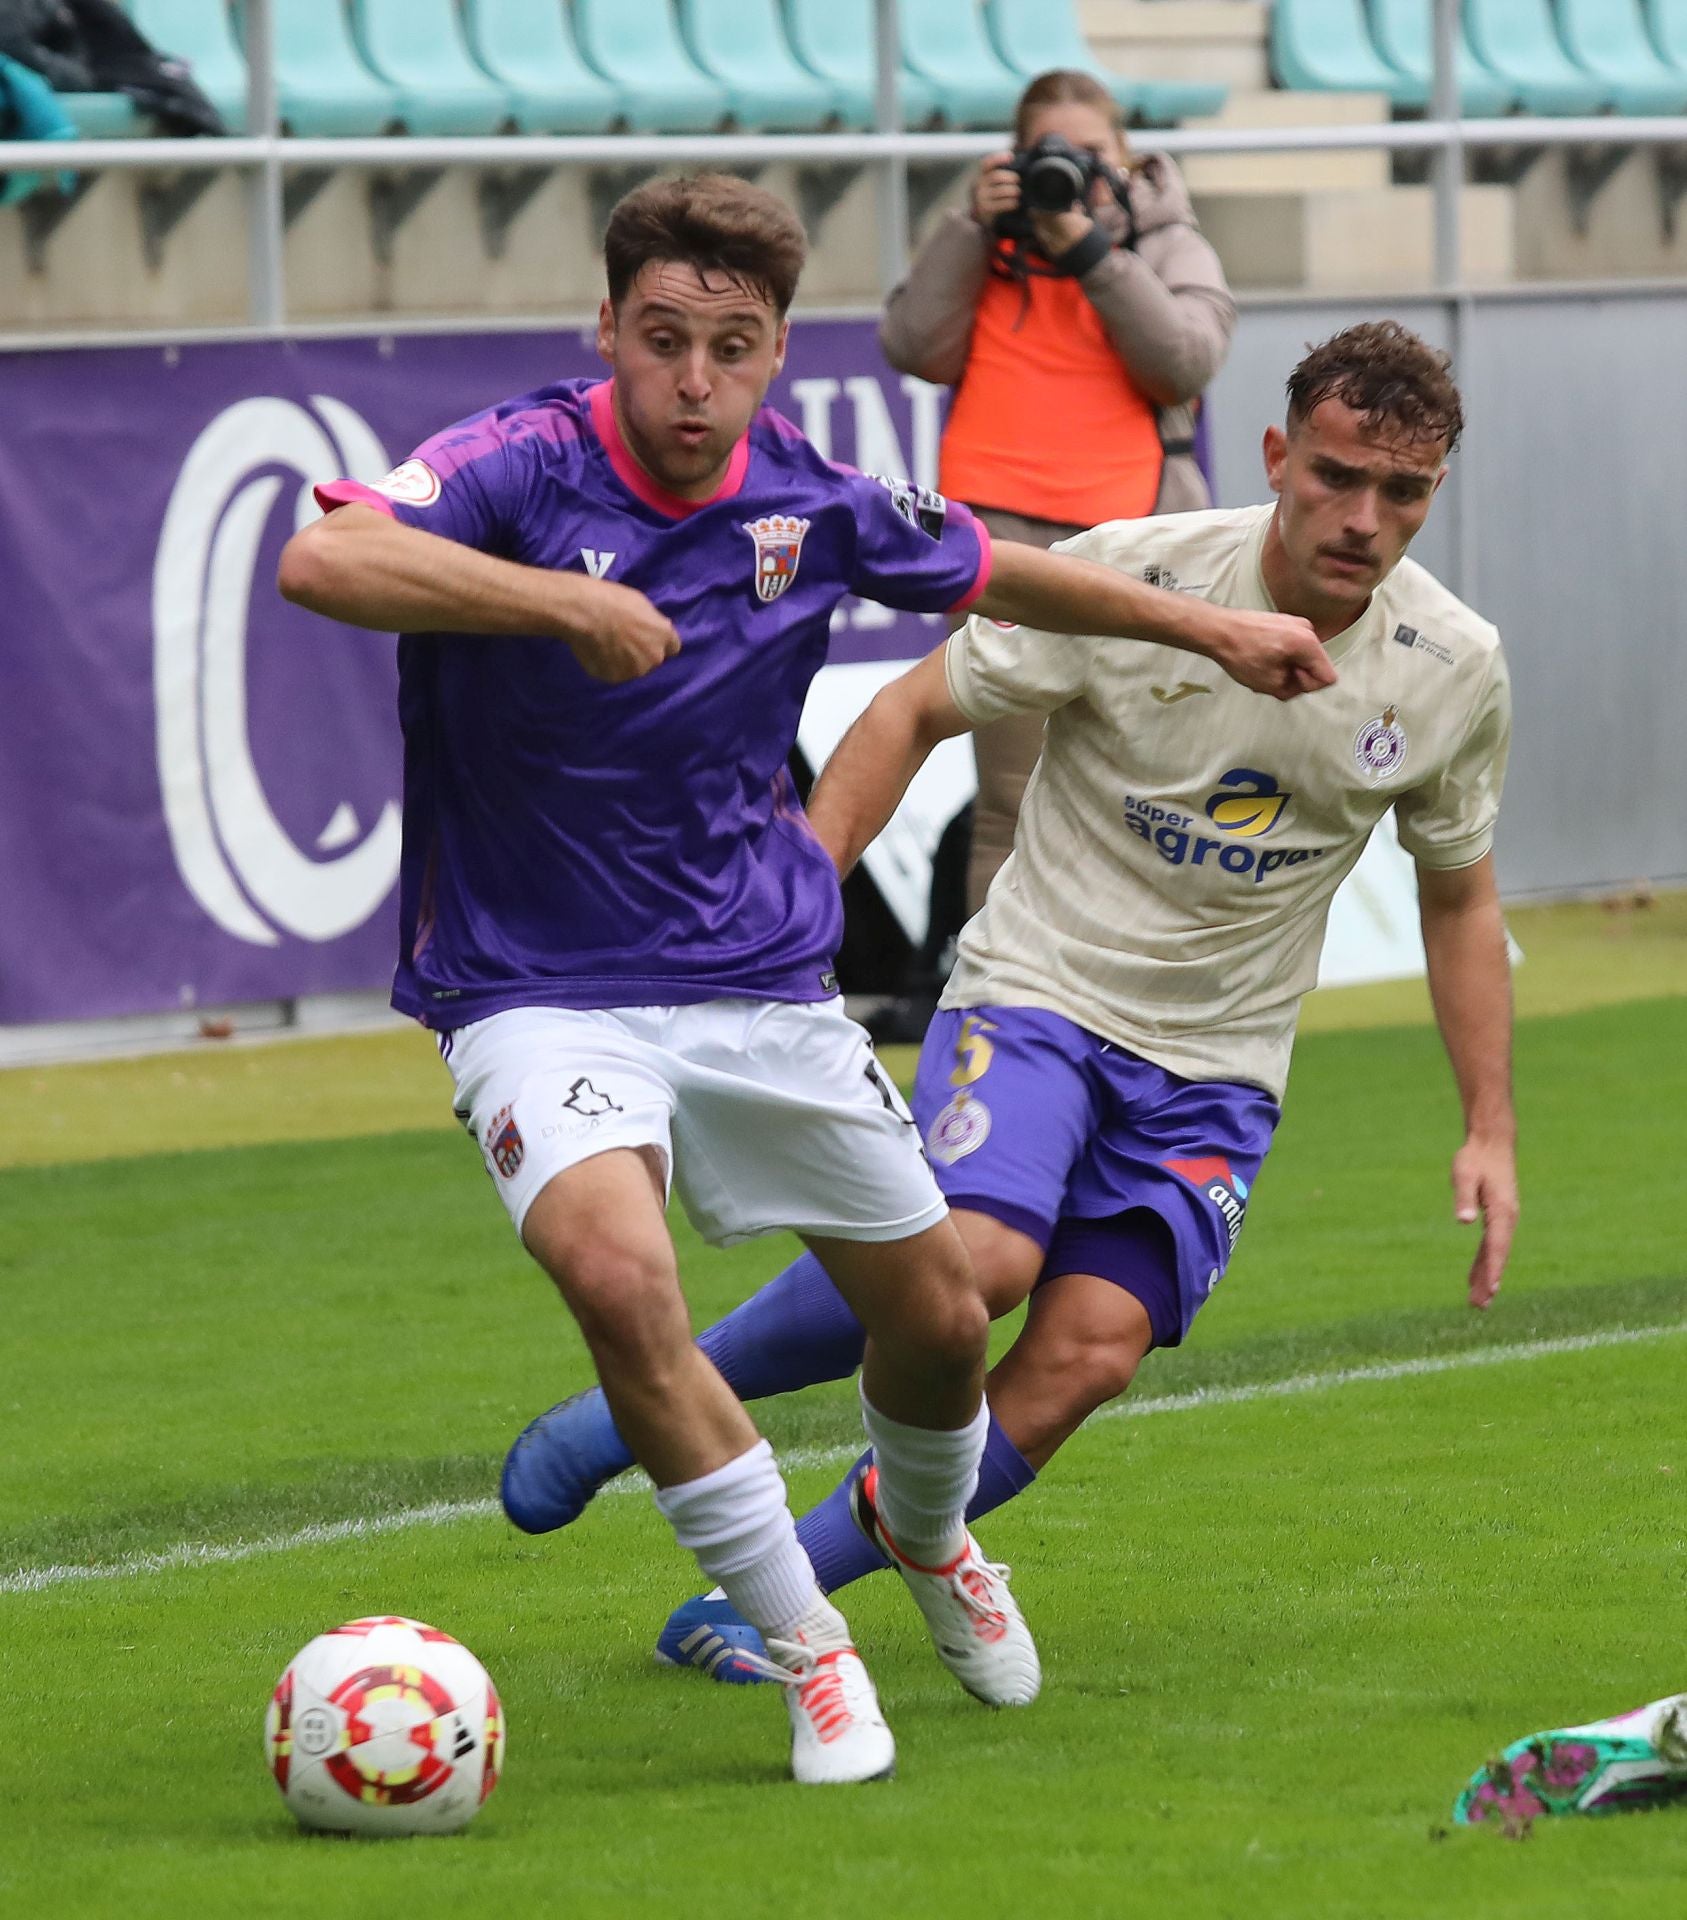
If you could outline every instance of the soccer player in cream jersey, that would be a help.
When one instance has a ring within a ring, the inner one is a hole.
[[[1508,683],[1496,631],[1404,555],[1427,515],[1463,421],[1445,359],[1396,324],[1355,326],[1310,353],[1289,379],[1287,422],[1264,436],[1274,505],[1105,524],[1061,549],[1219,606],[1299,612],[1311,622],[1340,676],[1336,686],[1289,707],[1250,699],[1202,664],[1157,647],[1126,649],[977,618],[880,696],[840,746],[811,799],[810,820],[843,872],[856,862],[937,740],[1013,713],[1046,713],[1047,734],[1009,859],[961,939],[959,959],[922,1050],[913,1104],[937,1176],[997,1315],[1031,1298],[1025,1328],[989,1377],[991,1424],[972,1513],[1015,1496],[1090,1412],[1126,1389],[1151,1348],[1179,1344],[1229,1262],[1277,1120],[1300,998],[1314,983],[1329,901],[1386,811],[1417,866],[1429,985],[1466,1118],[1452,1173],[1457,1217],[1485,1222],[1467,1288],[1479,1308],[1498,1288],[1516,1217],[1507,949],[1490,852],[1509,734]],[[849,1374],[862,1336],[817,1261],[804,1257],[699,1341],[746,1399]],[[534,1531],[568,1523],[606,1476],[627,1463],[600,1396],[585,1395],[539,1418],[513,1449],[505,1473],[506,1509]],[[679,1608],[658,1643],[663,1656],[736,1680],[747,1673],[733,1651],[755,1640],[718,1594]],[[848,1517],[848,1481],[798,1526],[828,1592],[883,1563]]]
[[[1040,1681],[1035,1648],[1001,1572],[983,1557],[963,1522],[984,1445],[985,1302],[903,1106],[840,1005],[830,963],[842,922],[836,869],[792,795],[784,767],[837,603],[851,591],[919,611],[973,604],[1003,618],[1170,641],[1286,699],[1335,679],[1308,626],[1292,616],[1221,611],[1082,562],[1017,549],[996,560],[972,515],[923,490],[834,466],[762,401],[783,357],[805,236],[783,202],[741,181],[707,176],[640,187],[611,216],[598,342],[612,379],[561,382],[501,404],[433,437],[376,489],[341,480],[318,490],[327,514],[288,544],[280,584],[290,599],[351,623],[398,632],[405,773],[397,1005],[437,1032],[466,1124],[516,1228],[581,1325],[605,1391],[675,1533],[766,1641],[766,1676],[786,1682],[796,1777],[815,1784],[884,1776],[895,1752],[865,1669],[796,1539],[780,1473],[739,1400],[693,1343],[663,1210],[670,1175],[700,1232],[719,1243],[786,1226],[809,1239],[866,1331],[862,1415],[878,1464],[857,1492],[857,1514],[899,1565],[945,1661],[973,1694],[996,1706],[1029,1702]]]

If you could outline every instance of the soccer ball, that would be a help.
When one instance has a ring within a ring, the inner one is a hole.
[[[357,1619],[313,1639],[291,1662],[276,1686],[265,1719],[265,1758],[289,1807],[301,1824],[312,1829],[380,1835],[454,1832],[464,1826],[490,1794],[501,1772],[505,1739],[503,1712],[491,1679],[472,1653],[448,1634],[400,1615]]]

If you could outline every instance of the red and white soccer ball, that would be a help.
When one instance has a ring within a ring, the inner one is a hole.
[[[292,1660],[276,1687],[265,1719],[265,1756],[291,1811],[305,1828],[388,1836],[456,1831],[467,1823],[496,1786],[503,1762],[506,1729],[498,1695],[488,1674],[471,1652],[448,1634],[400,1615],[358,1619],[315,1638]]]

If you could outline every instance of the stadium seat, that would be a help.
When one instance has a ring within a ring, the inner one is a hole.
[[[811,131],[839,117],[840,103],[833,88],[798,63],[787,44],[775,0],[679,0],[681,27],[691,55],[727,92],[733,116],[742,126],[763,130]]]
[[[1571,59],[1608,88],[1616,112],[1627,115],[1677,115],[1687,109],[1687,78],[1666,64],[1651,45],[1637,0],[1556,0],[1560,34]]]
[[[471,48],[482,67],[513,96],[517,124],[527,133],[588,134],[609,131],[625,117],[625,106],[618,89],[587,66],[574,43],[565,10],[558,0],[466,0],[465,24]]]
[[[1353,91],[1385,94],[1396,110],[1420,110],[1427,105],[1429,90],[1426,81],[1388,64],[1373,44],[1360,0],[1278,0],[1271,13],[1270,47],[1273,72],[1282,86],[1296,91]]]
[[[1609,89],[1576,66],[1564,51],[1555,29],[1548,0],[1465,0],[1464,21],[1472,49],[1485,66],[1516,95],[1525,113],[1549,116],[1568,116],[1598,113],[1609,103]]]
[[[77,128],[65,111],[61,99],[43,77],[20,63],[0,54],[0,139],[50,142],[77,138]],[[33,170],[15,169],[9,172],[0,171],[0,206],[16,205],[53,183],[54,176]],[[59,193],[67,195],[75,190],[76,175],[61,171],[55,178]]]
[[[1109,88],[1126,116],[1161,126],[1221,111],[1227,97],[1226,87],[1204,83],[1134,80],[1105,68],[1095,56],[1083,34],[1071,0],[986,0],[985,16],[995,49],[1022,84],[1052,67],[1087,71]]]
[[[185,63],[194,82],[209,99],[231,133],[245,132],[247,111],[247,76],[244,56],[234,34],[226,0],[128,0],[133,23],[157,52]]]
[[[1374,46],[1387,63],[1422,87],[1427,101],[1433,92],[1433,0],[1369,0],[1369,19]],[[1457,49],[1457,68],[1461,109],[1465,115],[1478,118],[1501,117],[1513,107],[1514,97],[1475,57],[1461,31]]]
[[[498,133],[513,123],[517,112],[511,95],[475,64],[462,37],[453,0],[354,0],[353,22],[360,50],[371,68],[399,92],[405,124],[415,134],[472,136]]]
[[[785,0],[784,17],[789,41],[799,61],[833,88],[843,125],[862,130],[875,124],[876,66],[873,0]],[[935,92],[927,81],[909,70],[905,59],[901,67],[901,116],[905,127],[918,128],[929,124],[938,112]]]
[[[302,137],[353,137],[383,134],[403,124],[397,92],[369,70],[357,52],[342,0],[287,0],[269,10],[275,37],[276,86],[280,120],[287,131]],[[244,36],[244,9],[235,16]]]
[[[1643,0],[1644,11],[1653,42],[1661,58],[1675,70],[1687,73],[1687,0]]]
[[[932,85],[940,114],[952,125],[996,129],[1010,126],[1023,82],[1004,64],[990,43],[978,0],[902,0],[900,11],[904,61]]]
[[[702,133],[716,130],[731,115],[727,90],[693,63],[680,36],[669,0],[574,0],[574,20],[580,51],[592,67],[622,90],[630,127],[637,132]]]
[[[79,137],[86,139],[114,139],[146,137],[157,130],[127,95],[116,92],[66,92],[58,96]]]

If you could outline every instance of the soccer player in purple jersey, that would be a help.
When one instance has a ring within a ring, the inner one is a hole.
[[[851,592],[922,612],[972,605],[1002,619],[1156,639],[1211,658],[1255,690],[1288,699],[1334,680],[1306,624],[1273,614],[1237,614],[1024,548],[998,557],[964,508],[833,465],[762,401],[780,364],[806,241],[789,208],[745,182],[705,175],[639,188],[612,215],[598,341],[613,378],[560,383],[493,408],[430,439],[377,489],[341,481],[318,490],[327,515],[288,543],[279,581],[286,597],[345,622],[399,632],[405,774],[400,956],[393,1002],[437,1032],[463,1118],[519,1234],[579,1322],[613,1413],[675,1533],[766,1642],[765,1673],[786,1683],[796,1778],[821,1783],[887,1775],[895,1750],[865,1669],[796,1538],[780,1472],[737,1397],[692,1341],[664,1211],[670,1179],[699,1231],[720,1245],[781,1227],[802,1233],[867,1331],[860,1398],[878,1468],[855,1489],[855,1515],[903,1573],[947,1665],[988,1704],[1028,1703],[1040,1684],[1036,1651],[1001,1572],[986,1560],[964,1524],[989,1424],[982,1396],[987,1309],[905,1107],[840,1005],[830,963],[842,919],[836,868],[791,793],[784,766],[837,603]]]

